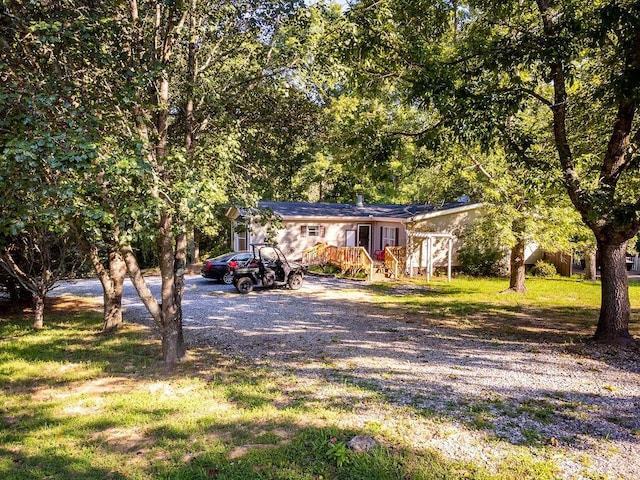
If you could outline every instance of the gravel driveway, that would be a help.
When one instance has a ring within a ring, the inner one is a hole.
[[[240,358],[312,381],[347,382],[386,394],[390,404],[413,407],[424,427],[412,442],[413,447],[435,449],[448,458],[473,461],[489,467],[518,449],[538,460],[550,460],[560,467],[557,478],[613,478],[636,479],[640,474],[640,368],[637,352],[621,352],[591,345],[573,345],[533,335],[525,341],[495,338],[429,319],[427,314],[412,314],[374,304],[372,294],[367,284],[308,276],[301,290],[258,290],[248,295],[237,294],[234,287],[211,282],[198,276],[189,276],[183,302],[185,338],[190,346],[210,346],[230,357]],[[100,284],[94,279],[61,284],[51,295],[101,296]],[[150,318],[128,282],[125,289],[125,318],[130,321],[148,322]],[[148,279],[153,288],[158,288],[159,278]],[[362,421],[370,415],[363,406]]]

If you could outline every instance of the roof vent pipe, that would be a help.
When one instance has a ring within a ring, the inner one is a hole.
[[[362,207],[364,206],[363,199],[363,194],[357,194],[357,199],[356,206],[358,207]]]

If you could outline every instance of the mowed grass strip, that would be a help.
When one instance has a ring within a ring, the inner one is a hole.
[[[0,479],[56,478],[61,479],[169,479],[459,479],[556,478],[557,470],[553,462],[533,459],[526,447],[513,446],[513,453],[489,470],[467,461],[445,459],[434,452],[411,445],[405,432],[415,426],[415,412],[388,404],[383,396],[353,385],[332,385],[320,379],[302,379],[226,357],[210,349],[192,349],[187,360],[169,374],[158,361],[160,345],[153,331],[141,326],[128,324],[115,334],[100,334],[100,310],[79,300],[70,304],[49,306],[44,330],[32,331],[29,316],[0,314]],[[423,286],[400,297],[379,287],[378,300],[416,311],[439,309],[440,320],[461,320],[481,312],[480,306],[494,308],[508,316],[519,308],[569,312],[564,320],[583,326],[582,309],[597,313],[596,286],[587,284],[566,290],[564,304],[558,289],[543,281],[529,282],[529,291],[525,296],[496,295],[498,283],[463,279],[454,283]],[[375,422],[362,424],[347,398],[352,398],[386,418],[394,418],[396,428]],[[357,434],[371,434],[380,444],[371,454],[356,454],[343,447],[346,441]],[[631,287],[637,326],[638,288]],[[447,429],[444,423],[433,428]],[[467,302],[471,310],[461,310]]]
[[[590,282],[577,278],[527,278],[526,283],[527,290],[523,294],[505,291],[509,285],[507,279],[460,277],[448,282],[440,278],[428,283],[421,279],[408,279],[399,284],[387,283],[374,285],[376,303],[383,307],[421,315],[425,322],[434,322],[458,329],[474,330],[478,335],[491,338],[498,337],[511,341],[515,336],[525,341],[534,333],[538,341],[545,339],[544,334],[548,333],[547,340],[557,342],[570,342],[587,339],[593,335],[598,320],[601,297],[600,282]],[[635,336],[640,335],[640,281],[629,281],[629,292],[631,307],[630,331]]]

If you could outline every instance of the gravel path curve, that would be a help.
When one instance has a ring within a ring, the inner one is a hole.
[[[472,461],[489,467],[515,451],[525,452],[536,460],[551,460],[558,466],[557,479],[605,478],[640,479],[640,360],[637,352],[622,352],[587,344],[574,344],[550,340],[549,335],[531,336],[525,341],[485,335],[441,321],[430,321],[427,314],[411,314],[377,305],[367,284],[308,276],[302,288],[295,292],[284,289],[256,291],[248,295],[239,295],[232,286],[217,284],[197,276],[188,276],[183,306],[186,343],[195,346],[209,346],[229,356],[240,358],[316,382],[346,382],[386,394],[390,404],[413,407],[423,428],[414,428],[413,447],[435,449],[447,458]],[[52,294],[101,296],[100,284],[93,279],[61,284]],[[128,282],[125,289],[125,317],[131,321],[149,322],[148,315]],[[158,288],[158,279],[150,278],[152,288]],[[377,413],[363,411],[363,420]]]

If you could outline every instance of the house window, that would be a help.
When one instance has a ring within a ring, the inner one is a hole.
[[[301,225],[301,237],[323,237],[325,233],[325,229],[324,226],[316,225]]]
[[[398,227],[382,227],[381,238],[381,248],[384,248],[386,246],[398,246]]]

